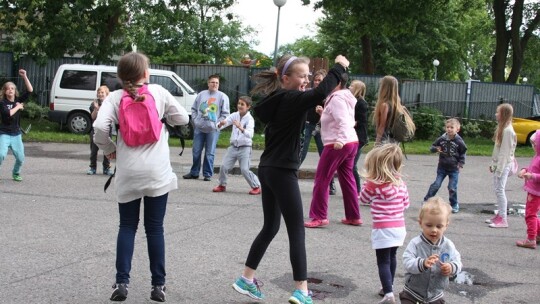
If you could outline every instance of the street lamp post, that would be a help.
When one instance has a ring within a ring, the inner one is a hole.
[[[275,67],[277,64],[277,60],[278,40],[279,31],[280,17],[280,11],[281,7],[285,5],[287,1],[288,0],[273,0],[274,3],[278,8],[277,24],[276,31],[275,45],[274,52],[274,56],[273,63]]]
[[[440,63],[439,60],[435,59],[433,62],[434,70],[434,81],[437,81],[437,67],[438,67]]]

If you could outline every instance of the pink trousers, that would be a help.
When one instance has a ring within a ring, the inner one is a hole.
[[[358,149],[358,142],[345,144],[341,150],[335,150],[332,145],[325,146],[320,157],[317,168],[314,182],[313,195],[310,208],[309,217],[313,219],[328,219],[328,210],[329,194],[328,189],[330,182],[337,170],[339,183],[342,191],[345,216],[348,220],[360,219],[360,214],[358,202],[358,194],[355,179],[353,173],[354,159]]]
[[[527,227],[527,236],[529,240],[535,240],[537,236],[540,236],[540,220],[537,215],[540,209],[540,196],[536,196],[532,194],[528,193],[525,211],[525,219]]]

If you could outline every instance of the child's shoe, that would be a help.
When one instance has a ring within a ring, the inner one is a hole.
[[[87,172],[86,174],[89,175],[95,175],[96,173],[96,169],[94,168],[90,168]]]
[[[304,223],[304,226],[307,228],[314,228],[327,226],[329,224],[329,220],[327,219],[314,219],[310,221]]]
[[[540,244],[540,236],[537,236],[536,239],[536,243],[539,244]]]
[[[499,217],[499,218],[495,220],[490,224],[489,225],[490,228],[508,228],[508,224],[506,219],[504,219],[501,217]]]
[[[395,298],[396,297],[392,294],[388,294],[383,297],[383,299],[377,304],[394,304],[396,303]]]
[[[161,285],[154,285],[156,286],[152,286],[151,295],[150,294],[150,299],[158,302],[165,302],[165,295],[166,287]]]
[[[485,223],[490,224],[494,222],[499,221],[501,217],[498,214],[493,217],[493,218],[485,220]]]
[[[20,182],[24,179],[18,174],[13,174],[12,177],[14,181]]]
[[[254,187],[256,188],[251,188],[253,189],[249,191],[249,194],[252,195],[257,195],[261,194],[261,192],[260,187]]]
[[[125,301],[127,297],[128,291],[128,285],[124,283],[117,283],[119,284],[115,284],[111,287],[114,289],[112,294],[110,298],[111,301]]]
[[[215,192],[225,192],[226,190],[226,186],[221,185],[217,185],[219,186],[214,187],[212,191]]]
[[[342,219],[341,221],[343,224],[355,226],[361,226],[363,223],[362,219]]]
[[[291,297],[289,299],[289,303],[296,304],[311,304],[313,303],[312,299],[312,295],[311,291],[308,291],[308,295],[306,297],[301,290],[295,289]]]
[[[516,242],[516,245],[519,247],[534,249],[536,249],[537,245],[535,240],[531,240],[525,239],[526,240],[521,240]]]
[[[105,175],[112,176],[113,174],[113,172],[110,167],[108,168],[103,168],[103,174]]]
[[[261,292],[259,287],[263,285],[258,283],[261,283],[254,278],[252,284],[246,283],[242,277],[239,277],[232,286],[234,290],[244,295],[246,295],[254,299],[261,300],[265,297],[264,296]]]

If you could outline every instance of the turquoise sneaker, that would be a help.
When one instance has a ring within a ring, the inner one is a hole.
[[[18,174],[13,174],[12,176],[13,180],[19,182],[23,180],[23,178]]]
[[[296,304],[311,304],[313,303],[312,296],[311,298],[312,294],[311,291],[308,291],[308,296],[304,296],[301,290],[295,289],[291,297],[289,299],[289,303]]]
[[[261,282],[260,282],[255,279],[253,280],[254,284],[250,284],[246,283],[240,276],[232,286],[234,290],[235,290],[240,293],[248,296],[254,299],[261,300],[265,297],[264,296],[261,292],[260,290],[260,286],[262,286]]]

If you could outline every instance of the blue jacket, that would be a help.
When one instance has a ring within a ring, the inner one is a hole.
[[[440,267],[437,263],[430,268],[424,268],[424,260],[433,254],[437,254],[441,255],[446,253],[450,256],[448,261],[452,266],[452,270],[451,275],[455,275],[461,271],[462,267],[460,254],[456,249],[454,243],[446,237],[442,237],[437,244],[433,244],[421,234],[410,241],[403,255],[403,263],[406,271],[405,278],[405,285],[404,290],[408,292],[419,301],[422,303],[429,303],[442,298],[444,289],[448,287],[450,277],[441,275],[440,271]]]

